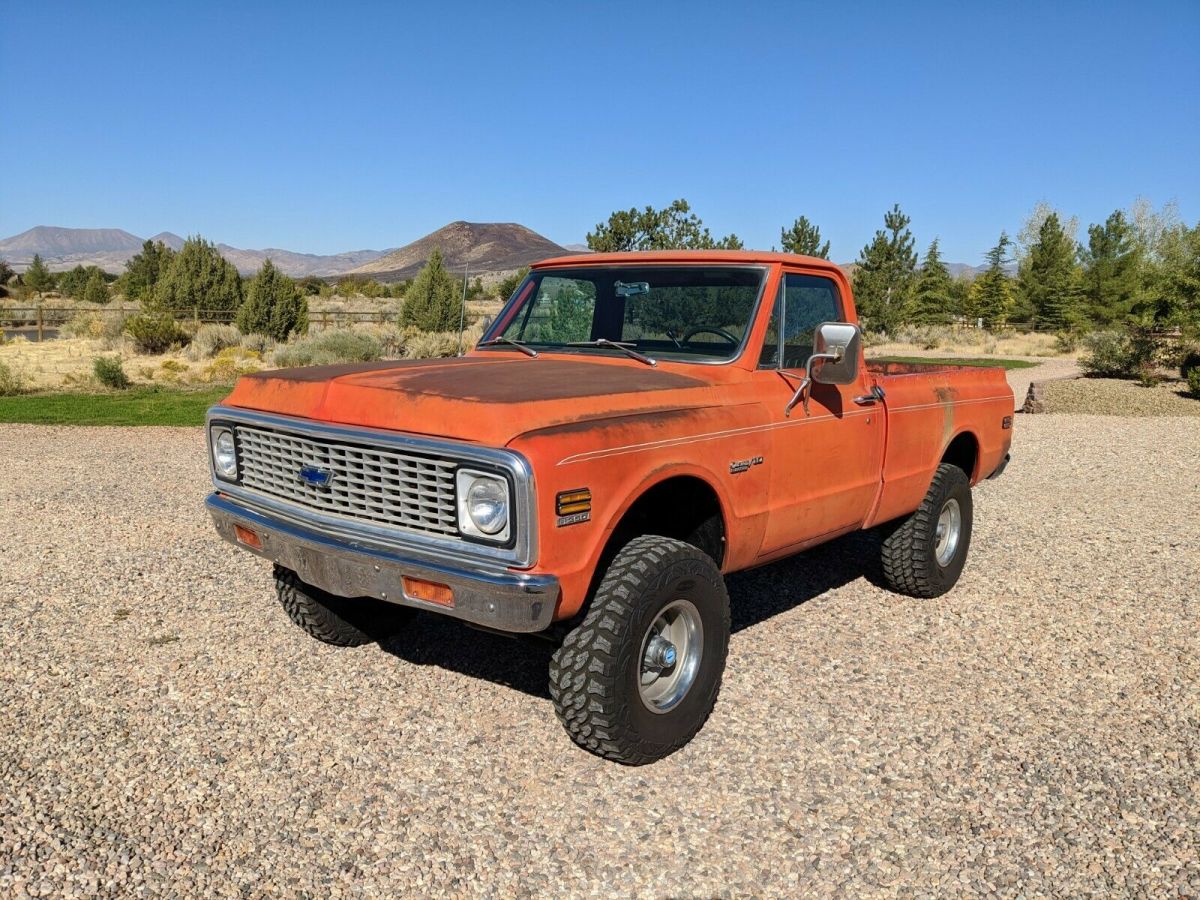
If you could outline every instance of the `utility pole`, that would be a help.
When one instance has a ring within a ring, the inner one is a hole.
[[[464,263],[464,280],[462,300],[460,308],[460,326],[458,340],[458,351],[457,355],[461,357],[463,354],[463,335],[465,324],[465,308],[467,300],[467,293],[469,274],[469,260]]]

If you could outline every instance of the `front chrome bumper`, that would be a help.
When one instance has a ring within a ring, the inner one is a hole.
[[[466,568],[420,555],[331,538],[299,522],[284,520],[265,511],[253,509],[216,492],[205,502],[219,534],[237,547],[273,561],[297,573],[301,580],[332,594],[347,597],[372,597],[419,609],[423,609],[503,631],[527,633],[544,630],[551,624],[559,594],[559,582],[554,576],[525,574],[482,563],[477,567]],[[447,584],[454,592],[454,607],[447,607],[411,598],[404,593],[403,576]],[[235,524],[251,529],[261,537],[263,546],[260,551],[237,540]]]

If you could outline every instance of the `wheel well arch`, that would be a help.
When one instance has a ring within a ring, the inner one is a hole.
[[[678,539],[694,545],[713,558],[718,567],[722,565],[727,544],[726,515],[720,496],[711,483],[696,475],[680,473],[643,486],[636,498],[620,515],[608,535],[592,574],[585,608],[612,561],[624,546],[636,537],[651,534]]]
[[[958,434],[950,441],[942,455],[940,462],[954,465],[962,469],[972,483],[975,481],[976,470],[979,459],[979,442],[974,433],[969,431],[963,431]]]

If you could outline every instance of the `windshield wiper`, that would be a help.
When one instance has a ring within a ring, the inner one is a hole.
[[[499,344],[504,344],[513,346],[530,357],[536,357],[539,355],[537,351],[527,346],[521,341],[503,336],[499,336],[480,343],[478,346],[491,346]]]
[[[600,338],[595,340],[570,342],[565,346],[581,347],[586,346],[610,347],[618,350],[630,357],[653,367],[657,365],[657,361],[632,349],[631,343],[613,341],[606,338]]]

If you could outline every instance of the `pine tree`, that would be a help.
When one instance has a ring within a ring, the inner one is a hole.
[[[697,215],[692,213],[687,200],[677,199],[669,206],[659,211],[648,205],[642,210],[632,208],[626,211],[614,211],[606,222],[597,224],[595,231],[586,235],[589,249],[599,252],[681,249],[743,249],[742,241],[734,234],[716,240]]]
[[[457,292],[458,282],[447,272],[440,249],[435,248],[426,264],[407,289],[401,315],[401,325],[412,326],[431,332],[448,331],[457,328],[460,320],[461,297]]]
[[[157,242],[145,240],[140,252],[127,261],[123,282],[124,293],[127,299],[139,301],[149,300],[153,297],[155,287],[172,262],[175,252],[161,241]]]
[[[931,243],[917,277],[909,320],[915,324],[944,324],[950,322],[954,314],[954,299],[952,295],[952,280],[946,267],[941,258],[938,239],[935,238]]]
[[[905,322],[914,284],[917,259],[914,237],[908,227],[911,219],[901,212],[899,205],[895,204],[892,210],[884,215],[884,229],[876,231],[874,238],[861,251],[854,277],[854,291],[860,315],[871,329],[891,333]]]
[[[39,254],[35,254],[30,265],[24,274],[23,282],[27,288],[38,294],[54,289],[55,279],[46,266]]]
[[[92,266],[82,293],[82,299],[87,302],[97,304],[107,303],[109,298],[107,282],[101,269]]]
[[[240,306],[244,295],[241,280],[236,268],[222,257],[214,245],[196,235],[188,239],[179,253],[175,254],[165,272],[161,273],[148,306],[180,315],[190,314],[195,310],[235,312]]]
[[[1133,229],[1122,211],[1118,210],[1111,214],[1103,225],[1092,224],[1088,229],[1088,245],[1079,252],[1084,267],[1083,280],[1083,298],[1088,318],[1095,324],[1107,325],[1123,321],[1132,313],[1141,293],[1142,271],[1141,255]]]
[[[245,334],[259,334],[266,335],[279,342],[284,342],[291,333],[305,333],[308,325],[308,309],[307,300],[298,285],[276,267],[268,257],[259,271],[248,283],[245,300],[237,312],[236,325]]]
[[[1023,300],[1031,308],[1034,323],[1061,329],[1071,324],[1075,317],[1081,283],[1075,243],[1062,226],[1057,213],[1052,212],[1042,220],[1037,236],[1029,246],[1021,263],[1018,278],[1018,290]]]
[[[57,282],[58,291],[65,297],[82,298],[89,278],[89,271],[81,265],[77,265],[72,269],[58,275]]]
[[[995,330],[1003,326],[1006,321],[1013,302],[1013,294],[1011,280],[1004,271],[1004,266],[1008,259],[1007,251],[1012,242],[1006,233],[1002,231],[998,243],[986,255],[988,269],[976,279],[973,285],[971,302],[975,315],[983,320],[984,325],[990,330]]]
[[[810,222],[805,216],[801,216],[794,221],[791,229],[781,229],[781,245],[784,252],[825,259],[829,258],[830,242],[825,240],[822,244],[819,227]]]
[[[501,301],[507,301],[525,279],[529,272],[529,267],[525,266],[507,276],[496,285],[496,293]]]

